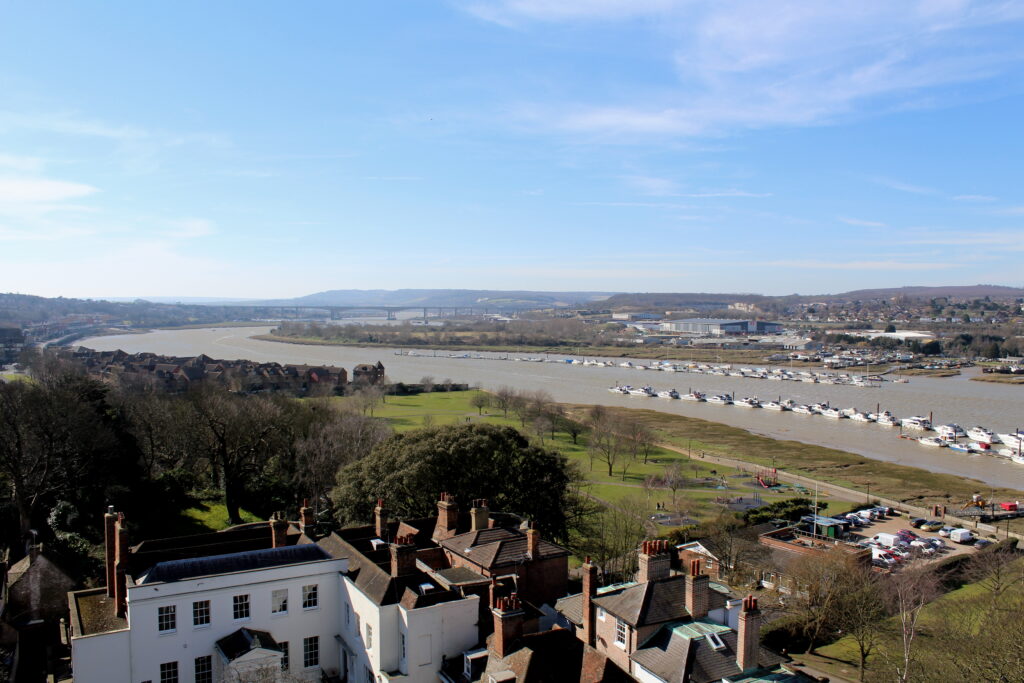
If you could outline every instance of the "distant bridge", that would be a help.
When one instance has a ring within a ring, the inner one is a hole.
[[[397,313],[404,311],[421,311],[424,320],[430,317],[442,317],[473,316],[511,313],[520,309],[492,306],[430,306],[410,305],[400,306],[372,305],[325,306],[315,305],[290,305],[256,306],[241,304],[224,304],[221,308],[237,310],[253,318],[277,318],[286,319],[290,316],[296,318],[306,318],[321,314],[333,320],[341,320],[345,318],[344,313],[356,311],[384,311],[387,320],[397,320]]]

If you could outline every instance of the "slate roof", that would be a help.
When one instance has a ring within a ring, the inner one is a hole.
[[[192,558],[157,563],[150,569],[142,574],[139,584],[148,584],[160,582],[170,582],[203,576],[267,568],[320,560],[330,559],[330,555],[315,544],[307,544],[243,552]]]
[[[578,626],[582,626],[583,622],[582,611],[582,593],[579,593],[558,599],[555,604],[555,609],[571,622]]]
[[[593,602],[615,616],[635,627],[644,626],[677,620],[690,616],[685,606],[686,589],[685,576],[679,575],[665,579],[630,585],[622,589],[609,591],[594,597]]]
[[[488,528],[461,534],[439,542],[442,547],[484,568],[491,569],[520,563],[527,554],[527,540],[525,532],[519,529],[507,528]],[[538,559],[549,559],[569,555],[569,551],[545,540],[540,539],[538,549]]]
[[[668,683],[714,683],[723,679],[736,677],[742,673],[736,663],[738,634],[734,631],[723,627],[713,628],[725,647],[716,651],[705,637],[692,637],[699,634],[687,633],[686,626],[679,628],[667,626],[660,630],[639,649],[630,656],[632,660]],[[774,669],[785,659],[761,647],[758,663],[762,669]],[[803,680],[798,677],[791,680]]]
[[[280,650],[280,646],[270,633],[265,631],[242,628],[215,642],[217,647],[230,662],[255,649]]]

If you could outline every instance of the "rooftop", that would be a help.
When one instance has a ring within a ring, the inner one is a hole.
[[[322,560],[332,558],[329,554],[315,544],[300,545],[176,560],[158,563],[143,573],[135,584],[142,585],[163,582],[171,582],[204,576],[269,568]]]

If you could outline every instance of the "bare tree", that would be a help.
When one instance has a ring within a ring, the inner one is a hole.
[[[892,663],[894,677],[901,683],[913,680],[918,672],[918,637],[920,633],[920,618],[924,606],[937,597],[940,593],[938,578],[929,567],[909,567],[891,577],[888,599],[894,610],[897,638],[897,645],[895,651],[881,650],[882,654]]]
[[[839,608],[845,594],[853,584],[851,578],[855,562],[848,553],[838,549],[831,549],[821,554],[803,557],[793,564],[790,575],[794,588],[794,598],[789,605],[789,611],[799,619],[803,633],[808,643],[806,653],[813,653],[818,644],[827,636],[835,633]]]
[[[517,392],[513,388],[506,386],[501,386],[495,390],[494,395],[495,404],[498,409],[502,410],[503,416],[507,418],[509,410],[512,408],[515,401],[518,396]]]
[[[477,391],[470,399],[470,404],[474,407],[478,407],[478,414],[482,415],[483,409],[489,407],[491,403],[491,399],[489,395],[483,392]]]
[[[1022,555],[1004,545],[996,545],[976,553],[971,557],[965,573],[965,578],[969,582],[978,584],[988,592],[994,600],[998,600],[1010,589],[1024,583],[1024,562],[1022,562]]]
[[[593,523],[578,547],[580,553],[591,556],[598,565],[604,568],[606,577],[617,577],[624,580],[631,579],[636,569],[636,549],[640,542],[648,535],[644,525],[648,508],[642,498],[630,497],[614,505],[608,505],[593,519]]]
[[[672,463],[666,466],[662,478],[665,486],[671,490],[672,494],[672,503],[675,507],[677,493],[679,489],[685,487],[685,475],[682,467],[677,461],[673,461]]]
[[[890,630],[886,623],[888,601],[883,581],[883,575],[873,572],[869,566],[855,565],[850,567],[848,590],[840,596],[840,605],[836,612],[836,624],[840,632],[851,638],[857,645],[859,660],[860,682],[865,680],[869,658],[889,634]]]
[[[592,424],[588,444],[588,450],[591,455],[591,463],[595,458],[606,465],[609,477],[613,476],[613,472],[616,465],[621,463],[627,455],[625,440],[618,429],[617,420],[610,415],[605,415],[600,421]]]
[[[424,376],[420,379],[420,384],[421,384],[425,393],[429,393],[433,391],[434,386],[435,382],[434,377],[428,375]]]

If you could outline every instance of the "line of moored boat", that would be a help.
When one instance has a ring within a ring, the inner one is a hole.
[[[854,408],[837,408],[825,403],[801,404],[789,399],[774,401],[762,401],[755,397],[736,398],[728,394],[707,395],[698,391],[681,394],[674,389],[659,391],[650,386],[617,385],[609,388],[610,392],[633,396],[665,398],[777,411],[790,411],[796,414],[817,415],[833,420],[848,419],[855,422],[872,423],[887,427],[900,427],[900,438],[912,439],[925,446],[936,447],[946,447],[960,452],[989,454],[1008,458],[1019,464],[1024,464],[1024,430],[997,434],[981,426],[975,426],[966,430],[954,423],[933,426],[930,417],[914,416],[899,418],[886,410],[871,413],[867,413]],[[993,449],[997,444],[1003,444],[1005,448]],[[964,444],[959,439],[969,439]]]

